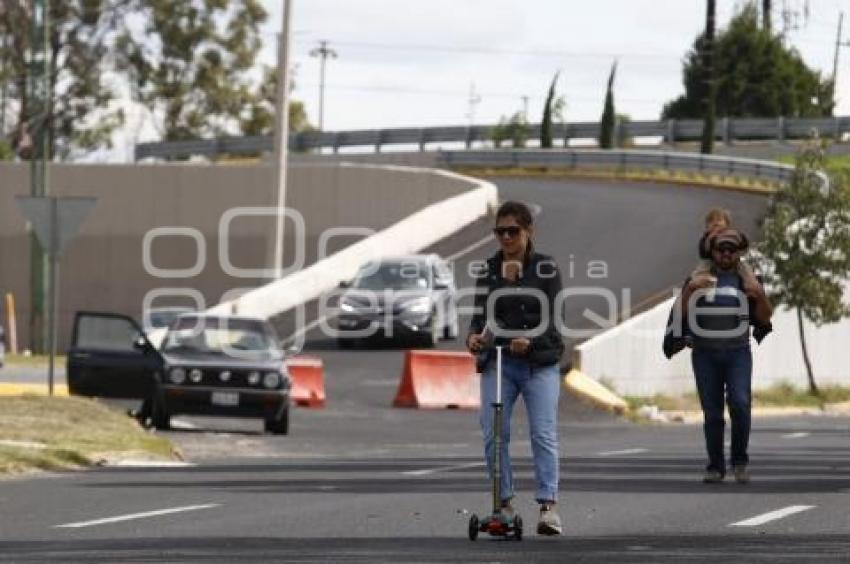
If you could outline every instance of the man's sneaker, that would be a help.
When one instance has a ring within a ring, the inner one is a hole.
[[[554,504],[541,504],[540,515],[537,530],[537,534],[550,536],[562,534],[562,527],[560,518],[555,509]]]
[[[733,467],[735,479],[737,483],[745,484],[750,482],[750,476],[746,465],[737,465]]]
[[[716,470],[707,470],[704,475],[703,479],[703,483],[709,484],[720,483],[724,480],[724,475],[720,472]]]

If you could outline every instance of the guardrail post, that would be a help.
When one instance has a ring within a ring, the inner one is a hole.
[[[785,122],[784,117],[780,116],[777,119],[776,127],[777,129],[776,136],[779,143],[785,143]]]
[[[419,139],[418,143],[419,145],[419,149],[420,153],[425,151],[426,141],[426,137],[425,130],[420,128],[419,133]]]
[[[724,117],[722,120],[722,131],[723,143],[728,146],[733,144],[733,139],[731,133],[731,129],[732,123],[729,117]]]
[[[375,153],[380,153],[381,151],[381,147],[383,135],[381,130],[380,129],[377,133],[377,137],[374,148],[375,148]]]
[[[833,118],[834,143],[835,142],[840,142],[841,138],[840,120],[837,116]]]
[[[669,119],[667,122],[667,129],[666,142],[671,145],[671,146],[675,144],[675,139],[676,119]]]
[[[570,134],[570,125],[565,123],[564,125],[564,129],[563,140],[564,148],[568,148],[569,146]]]
[[[340,135],[339,133],[335,133],[333,139],[333,145],[332,149],[334,154],[338,154],[340,149]]]

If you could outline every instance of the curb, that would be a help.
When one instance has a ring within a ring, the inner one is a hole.
[[[48,386],[44,384],[18,383],[0,383],[0,397],[5,396],[40,395],[44,396],[48,395]],[[68,396],[69,394],[67,385],[63,384],[56,384],[54,387],[54,396]]]
[[[626,401],[621,398],[602,384],[576,369],[573,369],[564,376],[564,385],[568,391],[580,399],[589,403],[597,407],[614,413],[620,415],[627,413],[629,409]]]
[[[840,416],[846,416],[850,415],[850,402],[841,402],[843,403],[825,404],[823,409],[816,407],[756,407],[752,408],[751,414],[753,418],[809,416],[821,416],[825,415]],[[674,411],[662,411],[661,413],[669,419],[669,422],[690,424],[703,423],[703,413],[700,411],[684,411],[676,410]]]

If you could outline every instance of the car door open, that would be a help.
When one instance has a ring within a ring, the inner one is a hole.
[[[67,377],[70,394],[78,395],[117,398],[138,399],[150,397],[154,384],[155,373],[162,367],[162,357],[148,340],[136,321],[127,316],[112,313],[78,312],[75,317],[71,346],[67,359]]]

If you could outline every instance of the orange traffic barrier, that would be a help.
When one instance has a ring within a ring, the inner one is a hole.
[[[396,396],[393,403],[394,407],[407,407],[437,409],[442,408],[455,408],[476,409],[480,406],[479,385],[479,376],[476,372],[475,362],[473,356],[465,352],[421,350],[410,350],[406,353],[404,369]]]
[[[323,362],[318,357],[298,356],[286,360],[286,365],[292,379],[291,398],[295,404],[302,407],[319,408],[324,407],[326,398],[325,392]]]

